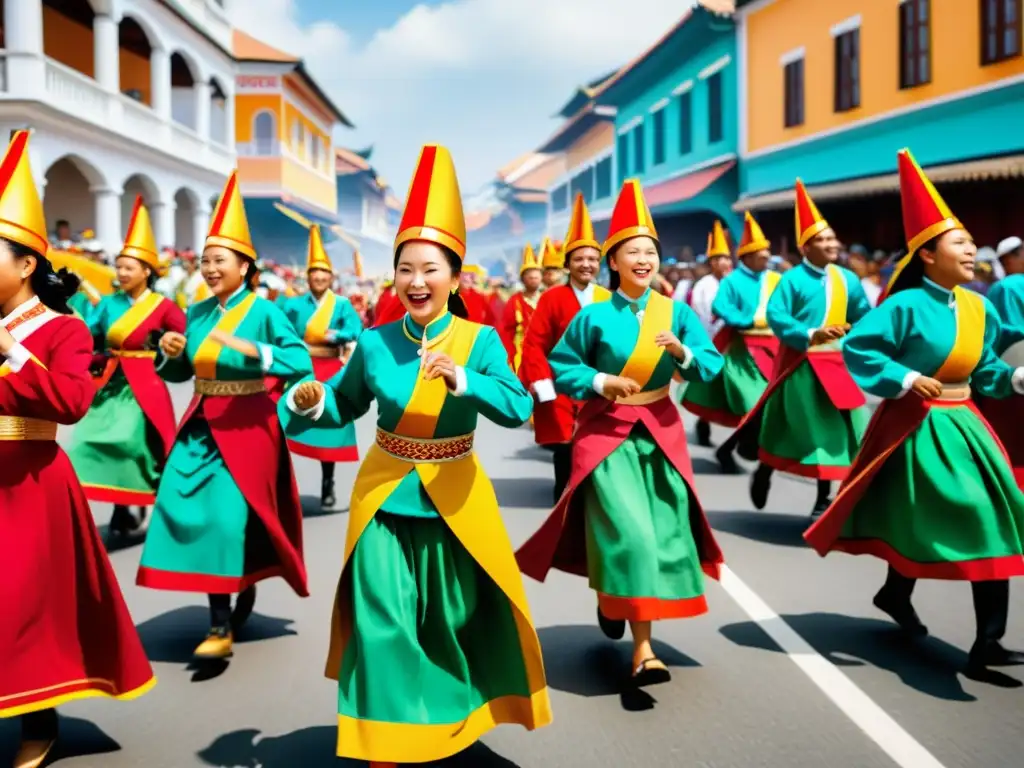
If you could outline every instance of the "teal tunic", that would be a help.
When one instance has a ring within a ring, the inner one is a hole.
[[[210,582],[209,577],[222,577],[226,584],[237,583],[245,575],[246,535],[258,535],[258,526],[250,525],[252,509],[229,470],[205,418],[197,411],[180,429],[158,489],[154,513],[141,559],[140,569],[183,575],[198,585]],[[256,344],[261,354],[258,360],[226,347],[219,351],[214,378],[219,381],[261,380],[268,375],[291,381],[310,375],[313,368],[306,348],[283,313],[269,301],[258,297],[232,335]],[[222,317],[252,294],[245,287],[229,299],[225,310],[214,297],[193,305],[188,309],[185,353],[171,360],[158,353],[157,372],[168,382],[185,382],[193,377],[196,352]],[[199,586],[192,591],[214,591]],[[217,437],[230,440],[230,433]],[[240,591],[227,587],[224,592]],[[185,577],[179,583],[190,583]]]
[[[1024,274],[1012,274],[998,281],[988,291],[987,298],[994,308],[1000,320],[1001,329],[1000,336],[996,345],[996,352],[1001,355],[1007,348],[1024,339]]]
[[[73,295],[68,301],[68,305],[79,317],[88,322],[94,308],[87,294],[80,290]]]
[[[736,333],[724,353],[724,361],[721,374],[707,383],[700,382],[692,383],[685,388],[682,399],[682,406],[715,423],[733,426],[758,403],[768,383],[750,353],[741,335]],[[753,328],[766,272],[755,273],[742,263],[723,279],[712,305],[712,313],[722,321],[726,327],[740,331]]]
[[[118,366],[106,385],[98,391],[87,415],[76,427],[68,451],[69,457],[88,494],[92,489],[107,490],[118,495],[122,493],[148,495],[150,502],[159,480],[159,466],[164,448],[160,435],[144,414],[122,368]],[[94,339],[94,349],[101,353],[106,350],[108,330],[134,305],[128,294],[119,291],[102,299],[86,320]]]
[[[844,472],[855,456],[868,421],[868,414],[865,407],[843,412],[836,409],[808,362],[804,361],[773,393],[764,405],[759,440],[762,459],[771,458],[784,463],[789,471],[820,477]],[[811,333],[825,323],[827,304],[827,273],[805,261],[784,274],[767,305],[767,322],[782,344],[801,352],[808,350]],[[856,274],[839,266],[846,287],[847,301],[846,323],[854,325],[872,309]]]
[[[927,569],[943,563],[959,564],[958,576],[938,576],[944,578],[970,577],[970,562],[1020,557],[1024,550],[1024,500],[1005,457],[989,429],[966,401],[929,408],[922,424],[890,455],[868,485],[844,525],[841,539],[882,543],[870,552],[884,556],[910,575],[933,576]],[[886,399],[917,396],[907,392],[916,374],[934,377],[953,348],[957,330],[957,307],[951,292],[926,279],[920,288],[907,289],[889,297],[848,334],[842,351],[851,374],[864,391]],[[1014,396],[1013,369],[999,359],[994,348],[1001,332],[995,308],[985,298],[984,350],[969,380],[976,391],[992,399]]]
[[[358,461],[358,455],[355,425],[350,422],[339,427],[312,423],[307,420],[294,418],[294,413],[286,406],[286,399],[282,397],[278,407],[278,414],[291,449],[294,453],[323,461]],[[341,347],[356,341],[363,330],[362,322],[348,298],[335,295],[334,308],[325,331],[325,340],[311,340],[306,329],[320,306],[311,292],[287,300],[282,306],[284,313],[299,335],[309,343],[335,347]],[[319,381],[328,381],[341,367],[340,360],[333,358],[313,358],[314,373]]]
[[[488,703],[505,696],[529,697],[530,693],[511,603],[442,520],[417,471],[410,471],[372,517],[357,541],[340,588],[351,590],[352,633],[342,656],[338,680],[339,721],[358,720],[414,726],[448,724],[453,729]],[[325,386],[325,399],[317,421],[337,425],[351,422],[365,414],[376,400],[378,428],[395,433],[421,372],[420,343],[424,330],[407,315],[402,320],[365,331],[346,366]],[[530,416],[533,401],[509,367],[507,353],[495,329],[481,326],[463,370],[465,390],[445,398],[433,435],[436,439],[473,433],[481,416],[508,429],[521,426]],[[437,736],[438,747],[424,735],[423,760],[446,758],[447,740]],[[448,331],[454,318],[448,313],[426,329],[429,341]],[[353,748],[339,738],[338,755],[353,756]]]
[[[602,612],[611,618],[627,618],[638,621],[697,615],[706,611],[700,554],[691,522],[697,501],[687,479],[681,476],[661,446],[662,436],[652,434],[642,422],[636,422],[627,438],[603,459],[579,487],[585,526],[588,576],[591,588],[598,592]],[[589,305],[578,313],[549,357],[556,390],[578,401],[600,396],[595,389],[595,376],[620,374],[636,344],[641,326],[639,312],[645,311],[651,295],[649,290],[635,303],[619,291],[608,301]],[[643,390],[652,391],[667,387],[677,372],[688,382],[707,382],[720,373],[723,361],[692,309],[681,302],[673,302],[671,329],[689,353],[684,362],[664,353]],[[577,445],[577,461],[584,446]]]

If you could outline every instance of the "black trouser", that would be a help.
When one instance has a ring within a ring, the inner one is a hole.
[[[209,599],[211,622],[211,627],[215,629],[229,627],[231,622],[232,608],[230,594],[209,594]]]
[[[56,710],[51,708],[28,713],[22,715],[22,741],[49,741],[55,739],[58,734],[58,718]]]
[[[976,642],[982,644],[998,642],[1004,637],[1007,627],[1009,595],[1009,580],[1004,580],[970,582],[971,586],[976,620]],[[890,597],[895,600],[909,602],[917,580],[900,575],[893,567],[889,566],[886,581],[882,589]]]
[[[816,505],[825,503],[829,500],[832,488],[832,481],[819,479],[817,482],[817,488]],[[764,463],[760,463],[754,473],[766,480],[770,479],[774,472],[774,468]]]
[[[322,474],[322,481],[325,485],[334,481],[336,463],[328,462],[321,462]]]
[[[554,476],[555,483],[554,488],[554,502],[557,503],[569,482],[572,466],[572,447],[571,443],[553,445],[553,454]]]

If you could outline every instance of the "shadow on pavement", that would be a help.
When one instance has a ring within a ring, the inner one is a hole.
[[[335,757],[337,732],[336,726],[314,726],[276,737],[263,737],[258,729],[244,729],[220,736],[208,747],[196,754],[205,764],[212,766],[242,766],[249,768],[365,768],[366,762]],[[441,761],[425,764],[439,768],[517,768],[517,764],[497,754],[485,745],[478,742],[460,754]]]
[[[741,537],[749,540],[776,546],[809,548],[803,538],[803,534],[813,522],[809,516],[793,515],[769,512],[743,511],[728,511],[716,510],[707,512],[708,519],[713,529]]]
[[[347,502],[348,498],[348,493],[341,493],[334,509],[323,509],[321,505],[321,500],[319,496],[304,495],[300,497],[302,513],[304,518],[327,517],[346,513],[350,510]]]
[[[721,466],[717,460],[700,457],[693,457],[692,462],[693,470],[695,475],[721,475],[725,476]],[[739,472],[734,476],[739,477]],[[741,465],[741,472],[744,472]]]
[[[530,460],[542,462],[550,464],[552,460],[552,453],[553,452],[535,443],[534,444],[519,448],[515,452],[510,458],[521,460]]]
[[[183,664],[192,662],[194,649],[205,636],[209,628],[210,616],[208,607],[192,605],[172,610],[143,622],[137,628],[150,661]],[[235,638],[237,644],[262,641],[297,634],[292,619],[273,617],[254,612]]]
[[[954,646],[931,636],[917,641],[906,638],[891,622],[826,613],[813,613],[798,615],[785,615],[781,618],[820,654],[839,668],[869,665],[893,673],[907,686],[924,694],[941,700],[969,702],[977,699],[964,690],[958,677],[967,660],[967,654]],[[782,651],[755,622],[743,622],[722,627],[720,631],[726,638],[740,646],[776,652]]]
[[[546,477],[525,476],[517,478],[492,478],[492,482],[500,506],[534,509],[550,509],[554,506],[553,501],[553,492],[554,482],[553,477]]]
[[[56,764],[62,759],[83,757],[113,753],[121,750],[121,745],[92,722],[77,718],[61,716],[59,721],[60,739],[46,765]],[[20,718],[0,719],[0,765],[11,765],[20,739]]]

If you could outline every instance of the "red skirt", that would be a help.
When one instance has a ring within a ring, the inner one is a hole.
[[[0,569],[0,603],[3,615],[0,625],[0,717],[9,717],[56,706],[70,700],[98,696],[130,700],[148,691],[156,681],[93,520],[87,501],[67,456],[54,442],[0,442]]]

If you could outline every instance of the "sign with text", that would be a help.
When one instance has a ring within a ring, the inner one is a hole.
[[[239,75],[236,79],[236,93],[260,93],[279,92],[281,88],[281,78],[277,76]]]

